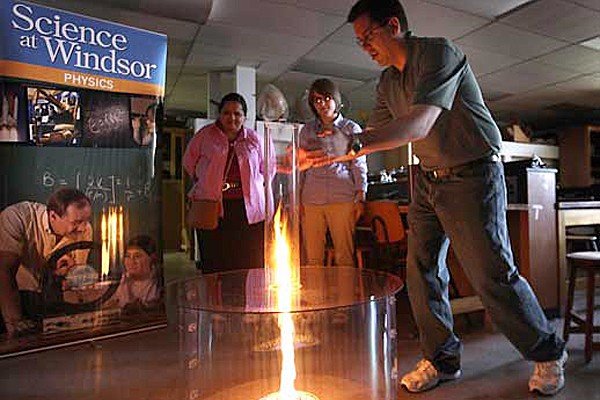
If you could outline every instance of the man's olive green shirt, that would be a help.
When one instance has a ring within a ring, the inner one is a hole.
[[[394,67],[389,67],[383,71],[377,88],[377,102],[369,120],[368,126],[377,128],[408,113],[412,105],[433,105],[442,108],[442,112],[427,137],[413,143],[413,151],[419,158],[423,168],[428,169],[452,167],[468,163],[486,156],[499,153],[502,141],[500,131],[485,103],[479,86],[463,52],[451,42],[442,38],[421,38],[412,36],[407,39],[407,60],[404,70],[400,71]]]

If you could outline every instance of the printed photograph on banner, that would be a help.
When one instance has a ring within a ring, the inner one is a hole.
[[[98,199],[92,190],[60,184],[42,199],[34,195],[32,189],[25,190],[33,194],[25,201],[15,201],[0,210],[0,251],[16,254],[20,267],[3,278],[13,293],[3,300],[5,306],[0,313],[0,354],[66,340],[75,340],[103,333],[111,333],[164,321],[164,282],[162,270],[162,254],[156,222],[140,216],[148,215],[151,208],[141,208],[142,201],[98,204]],[[55,150],[61,152],[84,149],[59,147],[53,149],[37,146],[25,146],[20,149],[43,151]],[[15,232],[20,232],[18,237],[10,236]],[[67,221],[78,220],[76,224]]]
[[[90,91],[82,91],[82,117],[83,145],[89,147],[138,147],[133,138],[130,108],[130,96],[114,93]]]
[[[77,146],[81,144],[80,94],[75,91],[37,87],[28,87],[27,91],[30,133],[32,139],[39,145]]]
[[[150,146],[155,143],[156,133],[156,128],[155,124],[156,120],[156,112],[158,105],[158,101],[156,98],[142,97],[131,97],[131,122],[133,134],[133,139],[135,143],[141,146]]]
[[[27,118],[27,105],[25,99],[24,90],[19,84],[0,81],[0,142],[28,142],[30,138],[26,130],[20,122]]]

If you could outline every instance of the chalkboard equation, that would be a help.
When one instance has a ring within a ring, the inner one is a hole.
[[[56,186],[68,186],[76,188],[84,192],[93,203],[110,204],[121,204],[138,201],[151,198],[151,181],[133,181],[129,176],[83,174],[79,171],[75,171],[74,176],[70,179],[55,174],[49,171],[44,171],[42,178],[42,186],[53,190]]]

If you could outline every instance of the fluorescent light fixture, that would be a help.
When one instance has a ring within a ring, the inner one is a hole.
[[[597,37],[590,39],[584,42],[580,43],[580,45],[585,47],[600,51],[600,36],[597,36]]]

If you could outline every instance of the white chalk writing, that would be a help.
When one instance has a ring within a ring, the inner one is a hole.
[[[59,186],[70,186],[78,189],[84,192],[90,199],[93,203],[110,204],[121,204],[150,198],[152,181],[134,180],[128,176],[83,174],[79,171],[75,171],[75,174],[70,179],[57,175],[50,171],[45,171],[42,176],[42,186],[52,189]]]

